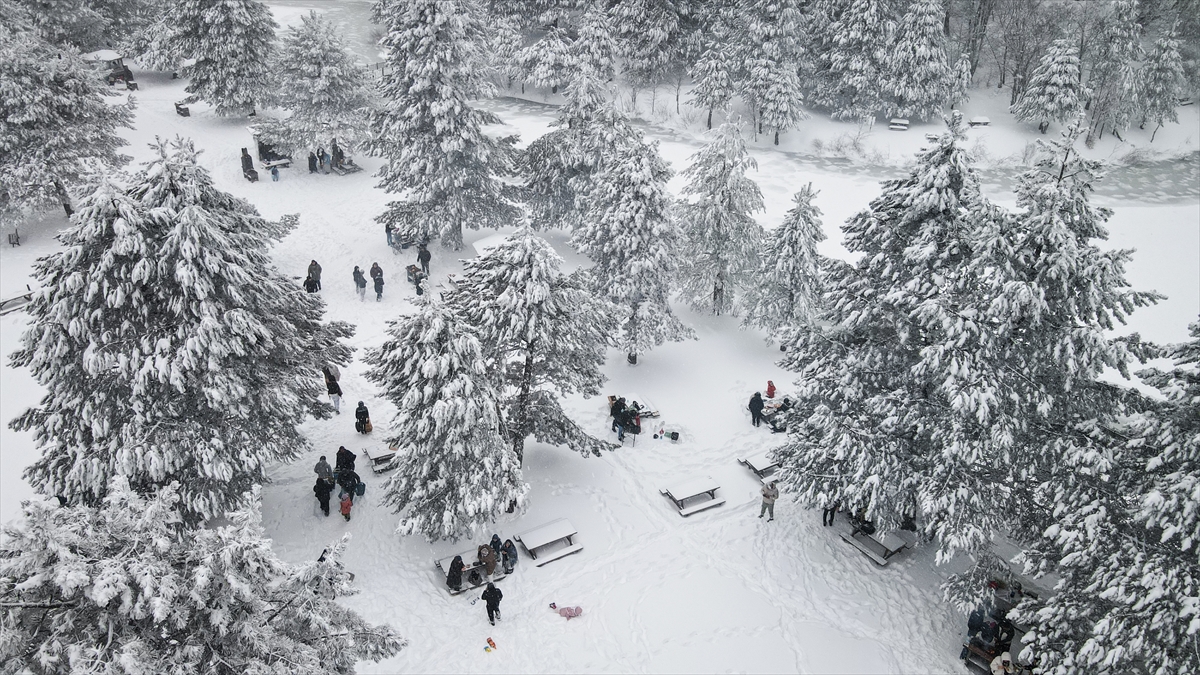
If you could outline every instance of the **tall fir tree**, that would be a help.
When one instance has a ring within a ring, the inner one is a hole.
[[[823,261],[815,245],[825,239],[820,218],[822,212],[812,203],[817,193],[810,183],[793,195],[793,207],[788,212],[783,222],[766,236],[754,282],[748,287],[745,302],[746,312],[744,325],[757,327],[767,332],[768,338],[784,342],[794,327],[810,324],[817,313],[821,294]]]
[[[1080,78],[1080,66],[1077,49],[1073,40],[1059,39],[1054,42],[1043,56],[1027,87],[1011,110],[1017,120],[1037,122],[1040,133],[1045,133],[1051,122],[1066,123],[1080,113],[1084,93]]]
[[[15,0],[15,4],[24,10],[24,15],[29,18],[33,28],[41,38],[52,44],[62,46],[72,46],[80,51],[85,52],[100,48],[105,42],[105,33],[110,28],[101,7],[97,7],[95,2],[83,0]]]
[[[742,42],[736,39],[741,16],[724,3],[714,12],[700,37],[701,45],[697,59],[691,64],[689,72],[693,85],[690,104],[706,111],[706,129],[712,129],[712,118],[714,110],[728,106],[737,92],[736,83],[744,59],[740,57]]]
[[[33,210],[61,203],[69,215],[72,209],[70,191],[80,185],[90,167],[115,169],[129,160],[118,151],[126,142],[117,135],[120,128],[131,128],[133,102],[114,105],[104,100],[107,93],[101,77],[72,50],[55,47],[25,31],[18,32],[0,24],[0,81],[12,84],[0,88],[0,222],[18,220]]]
[[[461,250],[463,228],[498,227],[511,222],[517,213],[500,178],[513,173],[513,138],[495,139],[482,132],[485,125],[500,123],[496,116],[471,106],[469,101],[491,94],[493,87],[487,79],[481,53],[484,37],[477,6],[473,0],[416,0],[412,2],[378,2],[377,7],[387,32],[381,42],[388,49],[387,62],[391,67],[381,86],[382,107],[372,114],[370,152],[387,160],[379,172],[380,187],[392,194],[404,193],[405,200],[390,202],[377,222],[393,226],[401,238],[421,242],[439,236],[444,246]]]
[[[912,117],[922,120],[938,119],[943,107],[951,97],[954,81],[953,72],[947,58],[942,24],[945,12],[944,0],[916,0],[904,15],[895,31],[890,45],[885,89],[889,116]]]
[[[47,392],[39,404],[12,422],[13,428],[33,431],[43,454],[24,474],[37,491],[75,503],[98,504],[113,476],[123,476],[142,493],[178,480],[182,511],[194,522],[244,506],[254,487],[265,482],[267,463],[296,458],[309,444],[295,427],[309,415],[330,416],[317,375],[323,363],[347,363],[351,351],[339,341],[354,332],[347,323],[320,323],[324,303],[274,269],[267,249],[291,230],[295,222],[267,222],[248,204],[215,189],[189,141],[155,145],[156,157],[123,188],[104,179],[83,201],[69,228],[59,236],[65,250],[39,260],[34,273],[42,289],[28,306],[31,324],[11,362],[28,369]]]
[[[712,140],[691,157],[689,167],[683,172],[688,181],[681,193],[696,200],[679,204],[679,221],[684,224],[681,260],[678,273],[681,296],[697,311],[707,310],[717,315],[732,312],[737,294],[751,284],[750,274],[757,266],[758,249],[764,231],[751,214],[763,210],[763,199],[757,184],[746,175],[748,170],[757,168],[757,164],[749,155],[735,122],[726,122],[714,132]]]
[[[575,65],[571,47],[575,40],[565,28],[555,26],[550,29],[545,36],[520,50],[516,56],[517,63],[526,81],[536,87],[549,88],[553,94],[569,82]]]
[[[279,106],[290,112],[286,118],[263,123],[260,127],[264,138],[273,145],[290,153],[299,153],[329,146],[334,138],[344,150],[351,151],[365,141],[367,121],[372,103],[370,77],[366,69],[348,52],[345,40],[330,22],[313,10],[307,15],[303,15],[299,26],[290,26],[283,38],[277,63],[272,66],[277,73],[278,83],[273,97]]]
[[[802,108],[803,94],[798,74],[801,49],[798,37],[801,19],[797,0],[755,0],[747,4],[743,38],[744,43],[741,49],[743,76],[740,88],[743,97],[756,113],[756,132],[770,131],[773,135],[775,145],[779,144],[779,135],[809,116]]]
[[[1099,37],[1100,44],[1088,82],[1091,95],[1088,104],[1091,119],[1086,139],[1089,144],[1106,131],[1111,131],[1119,136],[1129,125],[1138,107],[1138,85],[1135,64],[1140,55],[1140,41],[1142,29],[1138,22],[1139,0],[1117,0],[1113,4],[1113,14],[1104,25]]]
[[[562,410],[559,397],[575,393],[597,396],[605,379],[601,371],[614,328],[610,308],[584,287],[578,275],[564,276],[561,271],[562,260],[548,243],[523,227],[485,255],[464,262],[464,282],[450,301],[464,315],[480,339],[490,364],[489,370],[497,374],[510,444],[519,461],[523,462],[525,440],[532,435],[538,442],[565,446],[585,456],[599,456],[601,450],[616,447],[589,435]]]
[[[211,103],[218,115],[253,114],[258,103],[265,100],[272,81],[270,66],[273,57],[276,25],[268,8],[256,0],[181,0],[169,6],[170,35],[166,39],[174,44],[168,50],[186,60],[181,72],[189,80],[186,89],[192,102],[200,100]]]
[[[1178,122],[1177,108],[1185,80],[1184,69],[1174,26],[1170,31],[1156,41],[1143,69],[1139,82],[1140,89],[1138,99],[1141,116],[1140,128],[1145,128],[1145,124],[1149,122],[1155,125],[1151,138],[1151,143],[1159,128],[1166,122]]]
[[[624,65],[623,76],[634,90],[656,87],[665,77],[683,49],[683,43],[687,40],[692,9],[692,0],[622,0],[608,3],[608,13],[611,18],[612,33],[617,45],[617,53],[622,57]]]
[[[853,0],[830,25],[826,90],[822,99],[831,108],[833,119],[858,120],[878,114],[883,103],[883,81],[888,69],[886,65],[886,46],[891,38],[891,27],[881,0]]]
[[[367,352],[368,378],[380,386],[385,397],[397,407],[389,444],[398,447],[397,468],[384,486],[384,500],[402,516],[398,530],[402,535],[422,534],[427,540],[452,539],[475,533],[505,512],[522,506],[529,487],[523,482],[519,459],[505,434],[500,398],[487,367],[479,340],[455,312],[441,303],[429,301],[415,314],[389,323],[388,338],[380,347]]]
[[[336,599],[358,593],[340,562],[349,536],[329,547],[319,560],[295,565],[282,562],[271,550],[254,505],[220,526],[191,529],[179,526],[186,517],[178,484],[167,485],[151,498],[141,496],[121,478],[115,478],[101,509],[81,506],[63,508],[41,500],[25,503],[23,520],[5,529],[0,550],[0,607],[6,638],[0,641],[0,659],[11,672],[44,673],[239,673],[300,672],[339,675],[353,673],[358,659],[378,662],[399,652],[407,643],[388,626],[372,626]]]

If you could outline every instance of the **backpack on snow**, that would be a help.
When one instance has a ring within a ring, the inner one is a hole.
[[[468,578],[468,583],[474,586],[480,585],[482,582],[482,577],[478,570],[472,570]]]

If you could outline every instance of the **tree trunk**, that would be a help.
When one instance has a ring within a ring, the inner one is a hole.
[[[707,120],[707,130],[711,130],[712,126],[712,122],[713,108],[710,107],[708,111]]]
[[[526,431],[529,427],[528,422],[528,413],[529,401],[532,384],[532,377],[534,358],[534,346],[531,342],[527,347],[526,356],[521,378],[520,389],[514,414],[510,425],[513,450],[517,457],[519,466],[523,466],[523,454]]]
[[[976,73],[989,20],[996,0],[975,0],[975,10],[971,18],[967,38],[967,52],[970,65],[970,70],[972,77]]]
[[[945,9],[943,25],[944,36],[949,37],[951,33],[951,12],[952,0],[945,0]]]
[[[779,138],[780,134],[779,130],[776,130],[774,134],[774,145],[778,146],[779,144]]]

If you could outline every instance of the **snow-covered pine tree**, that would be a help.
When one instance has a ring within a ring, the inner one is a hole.
[[[347,362],[351,351],[339,340],[353,334],[353,327],[340,321],[322,325],[323,302],[274,270],[267,249],[291,230],[295,221],[264,221],[250,205],[215,189],[208,173],[196,164],[196,152],[188,140],[154,146],[157,154],[123,189],[104,179],[81,203],[70,227],[59,236],[65,250],[38,261],[34,275],[42,289],[28,306],[31,324],[11,362],[28,369],[48,391],[39,404],[12,422],[14,428],[34,432],[43,454],[24,474],[37,491],[75,503],[97,504],[113,476],[124,476],[142,493],[179,480],[181,509],[192,522],[244,506],[254,487],[264,482],[267,463],[296,458],[309,444],[295,427],[311,413],[324,418],[333,412],[321,401],[320,365]]]
[[[1118,135],[1128,127],[1139,106],[1137,74],[1135,64],[1140,54],[1140,41],[1142,30],[1138,20],[1139,4],[1137,0],[1116,0],[1113,5],[1113,14],[1104,25],[1099,38],[1101,43],[1087,84],[1091,94],[1089,105],[1091,120],[1086,139],[1089,144],[1099,135],[1108,130]]]
[[[945,6],[944,0],[916,0],[904,15],[895,31],[890,47],[884,86],[889,116],[912,117],[922,120],[938,119],[943,107],[951,97],[953,85],[953,73],[947,59],[943,29]]]
[[[379,348],[368,350],[365,361],[370,367],[367,376],[397,408],[389,444],[399,448],[395,471],[384,485],[384,500],[402,516],[398,531],[404,535],[421,534],[428,540],[459,538],[482,528],[511,508],[522,506],[529,487],[523,482],[519,459],[504,433],[501,404],[478,339],[467,324],[447,306],[430,300],[415,314],[389,323],[388,338]]]
[[[622,0],[607,3],[612,25],[612,33],[624,63],[624,77],[634,90],[656,87],[664,78],[679,55],[688,32],[693,0]]]
[[[273,97],[280,107],[291,112],[288,117],[259,125],[264,138],[273,145],[291,153],[302,153],[328,146],[334,138],[343,150],[352,151],[364,141],[371,102],[369,73],[347,50],[345,41],[332,24],[314,11],[301,17],[302,24],[289,27],[282,41],[278,61],[273,65],[278,81]]]
[[[759,267],[753,283],[748,288],[744,304],[746,308],[744,326],[755,326],[768,333],[768,338],[784,342],[793,327],[810,324],[817,311],[821,290],[822,258],[816,249],[816,244],[825,239],[820,218],[822,212],[812,203],[817,193],[810,183],[793,195],[793,205],[780,226],[768,233],[760,255]]]
[[[276,25],[268,8],[256,0],[179,0],[168,6],[169,21],[173,30],[170,37],[175,43],[169,50],[190,61],[185,63],[181,74],[189,79],[186,89],[191,101],[203,100],[211,104],[219,115],[249,114],[255,112],[257,102],[266,99],[271,80],[270,63],[273,55]]]
[[[22,9],[39,36],[47,42],[61,47],[72,46],[82,52],[94,50],[104,45],[106,30],[110,28],[104,14],[94,2],[75,0],[15,0],[15,4]]]
[[[615,446],[586,434],[561,408],[560,397],[574,393],[597,396],[605,379],[600,372],[614,329],[610,308],[582,285],[579,275],[564,276],[560,270],[562,260],[548,243],[526,228],[521,228],[493,250],[464,263],[464,282],[450,301],[473,327],[490,362],[489,371],[498,374],[509,439],[519,463],[523,461],[525,439],[531,435],[539,442],[565,446],[587,457]]]
[[[746,175],[748,170],[757,168],[757,164],[750,156],[735,122],[725,122],[714,132],[712,140],[690,158],[690,166],[683,172],[688,181],[681,193],[696,200],[678,204],[678,219],[683,225],[683,242],[678,273],[681,296],[697,311],[707,310],[717,315],[731,312],[735,306],[735,298],[750,282],[749,275],[757,266],[758,250],[764,231],[751,214],[763,210],[763,199],[757,184]]]
[[[231,524],[195,529],[180,527],[187,516],[176,482],[149,498],[141,496],[121,478],[114,478],[102,508],[58,506],[42,500],[23,504],[24,519],[5,529],[0,544],[0,609],[6,638],[0,641],[0,659],[11,672],[46,673],[253,673],[298,672],[338,675],[353,673],[358,660],[380,661],[399,652],[407,642],[386,625],[372,626],[336,599],[358,593],[339,561],[349,535],[327,549],[320,560],[299,564],[284,563],[273,552],[260,524],[257,503],[232,516]]]
[[[1159,128],[1166,122],[1178,122],[1177,109],[1185,78],[1175,26],[1171,30],[1156,41],[1139,79],[1140,89],[1138,98],[1141,114],[1140,128],[1144,128],[1148,121],[1156,126],[1151,137],[1151,143]]]
[[[711,17],[710,21],[700,36],[701,46],[698,58],[690,67],[689,73],[693,83],[690,104],[707,112],[706,128],[711,130],[713,110],[726,107],[736,94],[735,80],[745,59],[739,57],[742,42],[734,38],[738,33],[737,25],[741,17],[727,5],[722,5]]]
[[[572,69],[570,78],[572,82],[580,76],[581,71],[589,69],[591,76],[607,82],[614,78],[618,48],[610,15],[600,3],[594,3],[589,6],[580,19],[575,42],[571,45]]]
[[[481,57],[483,27],[474,0],[418,0],[398,2],[381,1],[376,4],[387,31],[381,43],[388,49],[387,61],[391,68],[381,84],[382,108],[372,113],[369,151],[387,161],[378,174],[381,188],[390,193],[404,195],[405,200],[389,202],[386,211],[375,219],[381,224],[393,226],[401,238],[421,242],[440,236],[444,246],[461,249],[463,228],[498,227],[510,222],[517,214],[499,177],[513,173],[513,138],[495,139],[483,133],[482,126],[500,123],[496,116],[472,107],[469,102],[486,95],[493,90]]]
[[[828,90],[824,97],[831,108],[833,119],[858,120],[877,115],[881,110],[885,75],[889,70],[886,65],[886,46],[891,38],[892,28],[881,0],[852,0],[849,4],[830,25],[827,83]]]
[[[947,104],[950,108],[956,108],[970,100],[969,92],[973,78],[971,62],[967,54],[962,54],[953,69]]]
[[[681,234],[679,226],[671,217],[669,196],[666,187],[671,171],[658,153],[657,143],[649,143],[639,131],[626,124],[593,131],[603,142],[598,144],[599,170],[588,177],[588,192],[576,189],[587,217],[573,227],[572,244],[595,263],[588,271],[594,291],[612,301],[620,329],[619,345],[627,354],[630,363],[636,363],[637,356],[666,341],[677,341],[693,337],[694,333],[675,316],[669,303]]]
[[[739,90],[756,114],[755,127],[756,134],[766,130],[773,133],[775,146],[779,144],[780,133],[794,127],[796,123],[809,117],[802,107],[803,95],[798,73],[801,48],[798,39],[801,18],[797,0],[752,0],[746,5],[743,42],[739,55],[743,57],[742,70],[744,74]]]
[[[1055,41],[1043,56],[1027,87],[1022,93],[1012,112],[1017,120],[1037,122],[1039,131],[1044,134],[1051,122],[1065,123],[1077,116],[1081,109],[1083,94],[1080,78],[1080,65],[1075,41],[1063,38]]]
[[[569,82],[574,68],[574,58],[571,47],[575,40],[565,28],[554,26],[542,37],[518,52],[516,58],[519,67],[526,81],[536,87],[549,88],[553,94]]]
[[[0,24],[0,81],[14,85],[0,87],[0,222],[16,219],[31,210],[62,203],[70,215],[70,190],[79,185],[89,166],[114,169],[129,160],[117,151],[126,143],[117,134],[118,129],[131,127],[133,103],[113,105],[105,100],[106,90],[102,79],[72,50],[55,47],[27,32],[16,32]]]

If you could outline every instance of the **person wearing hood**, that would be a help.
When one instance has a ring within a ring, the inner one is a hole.
[[[518,553],[515,545],[511,539],[507,539],[504,543],[501,549],[502,559],[502,564],[505,574],[512,574],[518,559]]]
[[[499,604],[503,597],[502,593],[493,583],[489,582],[481,597],[485,601],[487,614],[491,625],[495,625],[496,620],[500,620],[500,615]]]
[[[485,544],[479,546],[477,550],[477,556],[479,564],[483,566],[485,575],[487,575],[488,579],[492,578],[497,562],[497,558],[494,551],[490,545]]]
[[[321,276],[322,268],[314,258],[308,267],[308,276],[312,278],[315,282],[317,290],[321,290]]]
[[[365,293],[367,285],[367,281],[365,275],[358,266],[355,266],[353,273],[353,280],[355,284],[355,290],[361,302],[365,301]]]
[[[333,487],[332,481],[319,476],[313,489],[322,511],[326,516],[330,516],[330,497]]]
[[[454,591],[460,591],[462,584],[462,573],[465,565],[461,555],[456,555],[450,565],[446,581],[447,586]]]
[[[774,505],[780,494],[776,481],[772,480],[761,488],[762,502],[759,519],[769,512],[770,516],[767,522],[774,521]]]
[[[749,401],[748,408],[751,413],[753,426],[759,427],[763,419],[762,411],[765,405],[760,392],[756,392]]]
[[[348,471],[353,471],[355,467],[356,455],[343,446],[340,446],[335,458],[335,464],[337,472]]]
[[[355,413],[356,420],[355,427],[357,432],[364,434],[369,433],[370,430],[368,425],[370,425],[369,412],[363,401],[359,401]]]
[[[493,534],[492,539],[491,537],[490,545],[493,550],[497,560],[501,560],[502,542],[497,534]]]

